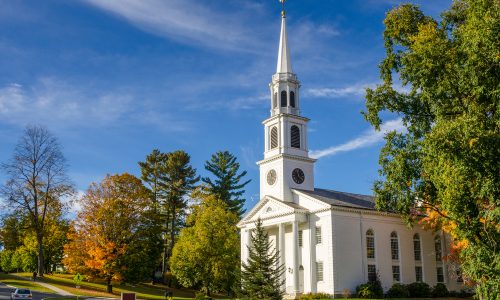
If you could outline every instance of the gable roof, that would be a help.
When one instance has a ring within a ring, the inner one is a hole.
[[[356,194],[337,191],[324,189],[315,188],[314,191],[305,190],[299,189],[292,189],[294,190],[333,206],[347,207],[354,208],[371,210],[375,210],[374,197],[366,195]]]

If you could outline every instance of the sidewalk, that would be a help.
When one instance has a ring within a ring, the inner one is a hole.
[[[38,281],[34,281],[34,283],[38,284],[57,293],[58,294],[64,296],[75,296],[75,295],[59,288],[47,283],[42,282]],[[26,280],[32,281],[32,278],[22,277],[24,276],[12,275]]]

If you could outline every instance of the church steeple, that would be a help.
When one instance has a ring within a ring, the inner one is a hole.
[[[279,50],[278,53],[277,68],[276,73],[293,73],[290,57],[286,28],[286,17],[284,11],[282,13],[281,31],[280,36]]]
[[[264,159],[258,162],[260,170],[260,187],[261,197],[268,195],[284,201],[293,202],[292,189],[314,190],[314,173],[313,167],[315,159],[309,158],[308,153],[307,124],[309,119],[300,115],[300,83],[292,69],[291,58],[286,27],[286,16],[283,8],[281,19],[281,28],[276,72],[273,76],[269,85],[271,97],[271,116],[263,122],[265,130],[265,144]],[[280,0],[283,4],[285,0]]]
[[[296,115],[300,115],[300,105],[299,93],[300,83],[297,79],[297,75],[293,73],[291,61],[290,49],[288,45],[288,37],[286,27],[286,16],[283,8],[281,19],[281,28],[277,64],[276,73],[272,76],[272,80],[269,85],[271,94],[271,116],[277,115],[283,113]]]

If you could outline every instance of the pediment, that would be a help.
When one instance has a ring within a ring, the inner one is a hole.
[[[270,196],[266,196],[260,200],[238,224],[239,225],[245,224],[245,223],[257,221],[259,219],[267,219],[295,213],[296,212],[306,212],[306,210],[293,203],[287,203]]]

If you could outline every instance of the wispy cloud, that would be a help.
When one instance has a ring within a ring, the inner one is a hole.
[[[250,51],[256,51],[259,47],[261,42],[252,31],[251,20],[235,12],[228,14],[209,8],[203,1],[185,0],[171,0],[167,1],[157,0],[123,0],[119,1],[109,0],[84,0],[97,7],[121,17],[138,27],[154,34],[192,44],[201,45],[219,49]],[[261,6],[246,6],[246,9],[251,9],[258,12]],[[244,26],[246,22],[248,26]]]
[[[311,157],[315,158],[319,158],[328,156],[332,156],[342,152],[347,152],[362,148],[365,148],[373,145],[381,141],[384,137],[387,132],[394,131],[401,132],[405,130],[402,119],[398,119],[392,120],[386,122],[381,125],[380,131],[378,131],[371,129],[365,132],[360,136],[340,145],[333,146],[326,149],[320,150],[312,150],[310,153]]]
[[[373,88],[377,85],[374,83],[358,83],[353,85],[337,88],[310,88],[306,90],[306,95],[310,97],[325,98],[339,98],[349,96],[354,96],[359,97],[365,95],[366,88]]]
[[[114,125],[120,122],[134,122],[140,124],[155,124],[155,120],[161,120],[165,125],[165,121],[173,117],[143,106],[141,101],[137,101],[138,97],[129,91],[113,90],[99,91],[95,88],[87,86],[77,86],[56,78],[40,78],[32,85],[28,87],[15,83],[0,88],[0,122],[23,126],[30,123],[41,123],[53,127],[92,127],[110,125]],[[186,129],[180,126],[183,122],[176,122],[177,127],[169,127],[169,131],[178,131]]]

